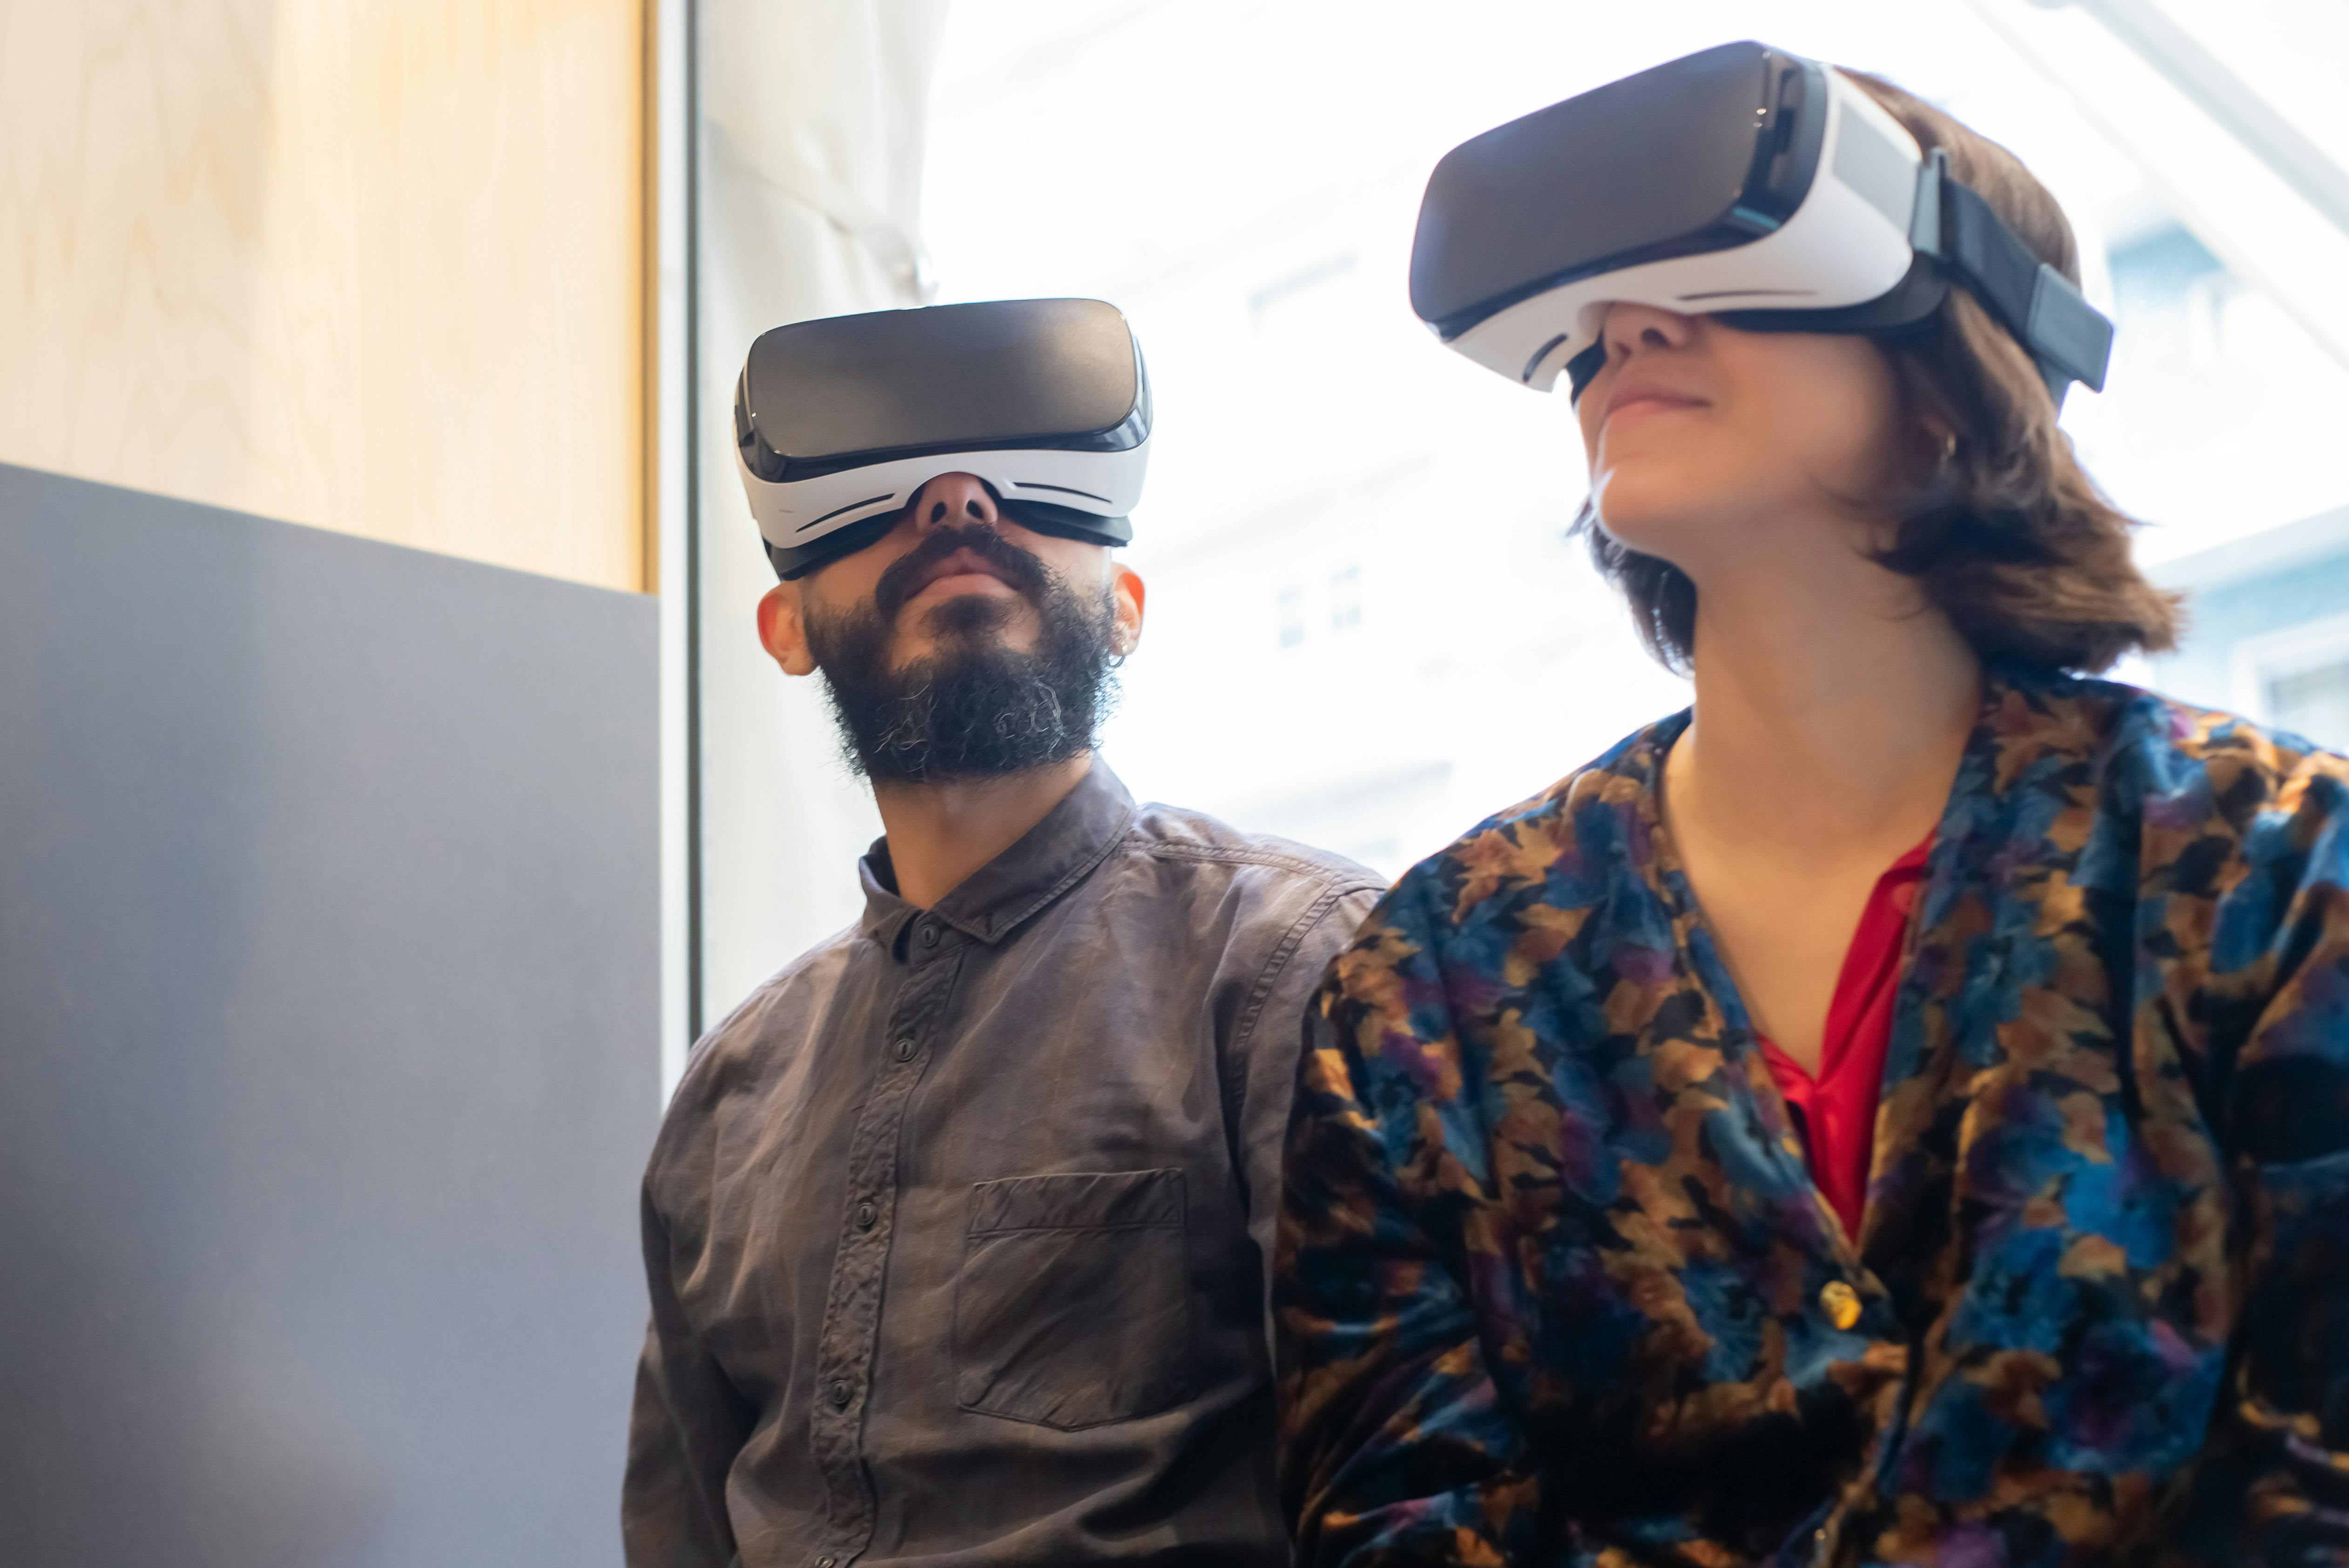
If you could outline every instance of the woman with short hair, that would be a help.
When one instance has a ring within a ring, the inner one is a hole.
[[[1407,872],[1323,983],[1290,1132],[1278,1277],[1286,1497],[1303,1563],[2308,1563],[2349,1556],[2349,762],[2238,720],[2082,675],[2172,642],[2178,610],[2130,562],[2129,524],[2080,470],[2033,359],[1966,290],[1953,287],[1925,331],[1896,338],[1752,331],[1637,304],[1608,306],[1604,362],[1577,408],[1592,470],[1589,542],[1654,652],[1693,675],[1694,701]],[[2076,283],[2075,242],[2057,203],[2012,155],[1902,90],[1857,79],[2038,254]],[[1526,722],[1570,692],[1527,691]]]

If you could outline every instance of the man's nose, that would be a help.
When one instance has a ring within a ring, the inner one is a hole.
[[[995,526],[1000,520],[996,499],[987,485],[976,476],[966,473],[952,473],[929,480],[915,495],[912,510],[918,532],[926,533],[938,528],[966,526],[975,524]]]

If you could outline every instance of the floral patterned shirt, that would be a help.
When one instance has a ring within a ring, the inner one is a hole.
[[[1994,671],[1927,865],[1885,1071],[1865,1220],[1855,1247],[1822,1200],[1748,1021],[1661,828],[1656,785],[1685,714],[1662,722],[1406,873],[1331,969],[1319,992],[1288,1140],[1278,1268],[1283,1490],[1302,1564],[1926,1563],[1961,1568],[2115,1563],[2349,1563],[2349,762],[2237,720],[2108,683],[2012,669]]]

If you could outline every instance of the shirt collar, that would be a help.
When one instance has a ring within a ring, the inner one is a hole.
[[[1079,882],[1104,859],[1124,835],[1136,814],[1133,797],[1110,767],[1096,754],[1082,780],[1021,838],[957,887],[929,912],[931,917],[978,940],[993,944]],[[885,946],[894,944],[905,923],[922,912],[897,895],[885,838],[876,839],[858,863],[866,904],[861,929]]]

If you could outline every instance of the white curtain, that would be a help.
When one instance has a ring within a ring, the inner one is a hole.
[[[704,1027],[716,1023],[761,981],[857,915],[861,903],[853,861],[880,829],[866,790],[839,763],[833,728],[814,680],[788,680],[759,648],[753,616],[758,599],[774,581],[743,500],[730,446],[733,389],[750,343],[763,330],[794,319],[921,304],[929,288],[917,225],[928,97],[947,0],[703,0],[700,11],[702,178],[700,253],[701,825]]]

